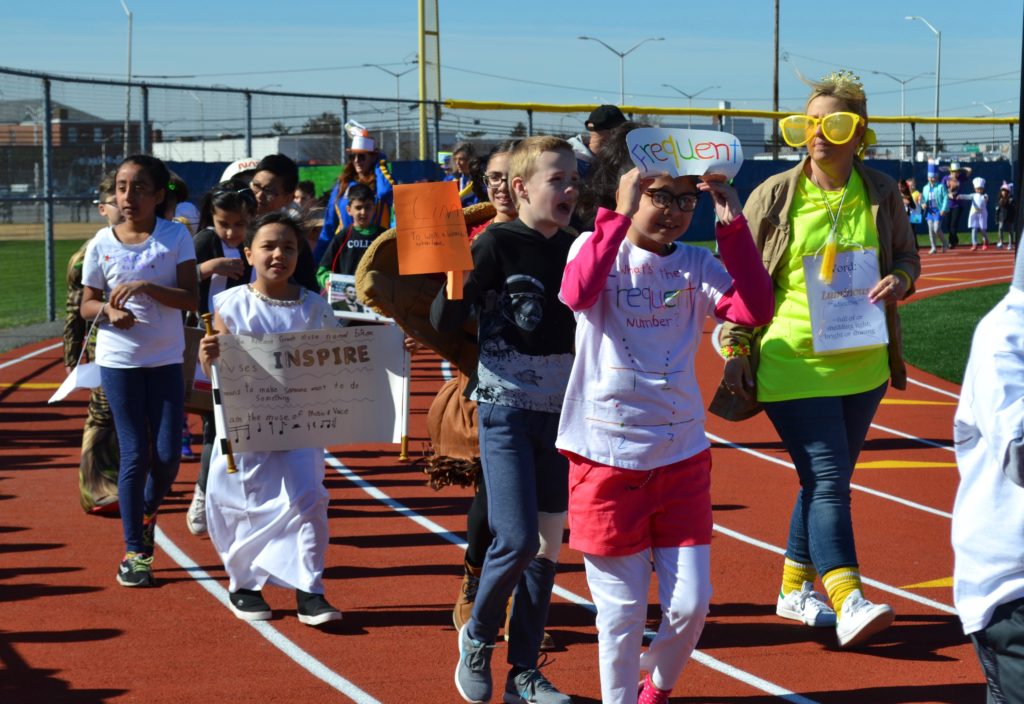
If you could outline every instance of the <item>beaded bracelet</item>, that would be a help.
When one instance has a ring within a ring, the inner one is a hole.
[[[733,345],[723,345],[720,349],[721,354],[724,358],[728,359],[743,356],[749,356],[751,352],[751,349],[749,344],[738,343]]]

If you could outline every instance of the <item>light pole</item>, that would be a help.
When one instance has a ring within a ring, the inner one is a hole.
[[[674,90],[687,98],[689,102],[689,108],[692,109],[692,102],[694,98],[709,90],[722,88],[718,85],[708,86],[692,94],[686,92],[670,84],[661,84],[661,86],[667,88]],[[688,128],[692,128],[692,115],[688,115]]]
[[[873,74],[886,76],[900,84],[900,116],[906,117],[905,104],[905,88],[906,84],[917,78],[927,75],[931,75],[932,72],[921,73],[907,79],[901,79],[885,71],[872,71]],[[901,123],[901,160],[907,160],[907,154],[905,138],[905,123]]]
[[[594,41],[600,44],[616,55],[620,58],[620,106],[624,105],[624,63],[625,57],[647,42],[654,41],[664,41],[664,37],[649,37],[642,40],[626,51],[622,52],[615,49],[600,39],[588,36],[579,36],[577,39]]]
[[[416,65],[402,72],[396,72],[378,64],[366,63],[362,66],[369,67],[374,67],[389,74],[395,78],[396,84],[396,106],[395,153],[394,157],[396,161],[400,159],[401,154],[400,145],[401,123],[400,85],[400,77],[417,69]]]
[[[124,0],[120,0],[121,5],[127,17],[128,22],[127,45],[127,74],[126,97],[126,108],[124,124],[123,147],[123,158],[128,156],[129,150],[129,141],[131,98],[132,60],[132,35],[133,15]]]
[[[941,32],[923,17],[917,16],[906,16],[905,19],[910,21],[917,20],[922,22],[935,34],[937,46],[936,53],[936,65],[935,74],[936,78],[935,87],[935,118],[938,119],[940,112],[940,94],[941,72]],[[933,157],[937,159],[939,146],[939,126],[937,121],[934,127],[934,134]]]
[[[189,93],[199,104],[200,126],[199,134],[201,143],[201,159],[205,164],[205,130],[204,107],[203,101],[195,92],[190,90]]]
[[[974,105],[979,105],[987,110],[990,114],[994,119],[996,111],[991,107],[983,102],[979,101],[972,101]],[[994,122],[992,128],[992,145],[994,150],[996,144],[996,130]]]

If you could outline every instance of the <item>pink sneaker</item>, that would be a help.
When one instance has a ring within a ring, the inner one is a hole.
[[[656,687],[653,682],[649,673],[646,673],[644,678],[642,686],[638,699],[638,704],[668,704],[671,690],[663,690]]]
[[[987,242],[981,246],[981,250],[984,251],[988,250],[989,247]]]
[[[971,250],[972,251],[977,251],[978,248],[977,245],[972,245]]]

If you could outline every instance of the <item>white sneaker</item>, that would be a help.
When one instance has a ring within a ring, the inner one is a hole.
[[[202,488],[197,484],[194,489],[194,494],[186,515],[186,521],[189,531],[194,535],[202,535],[207,533],[207,522],[205,510],[205,494]]]
[[[827,603],[824,596],[812,590],[813,584],[805,581],[800,591],[792,591],[786,595],[778,597],[776,613],[780,617],[801,622],[808,626],[817,627],[836,627],[836,615],[834,611]]]
[[[934,246],[930,248],[930,254],[935,254],[937,250]]]
[[[874,604],[863,597],[861,591],[855,589],[846,599],[842,605],[836,630],[839,647],[854,647],[862,644],[872,636],[886,629],[892,624],[894,617],[894,611],[886,604]]]

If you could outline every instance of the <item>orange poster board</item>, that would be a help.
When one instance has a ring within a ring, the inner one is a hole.
[[[455,181],[395,185],[394,192],[399,268],[400,275],[466,271],[474,269],[465,221]]]

